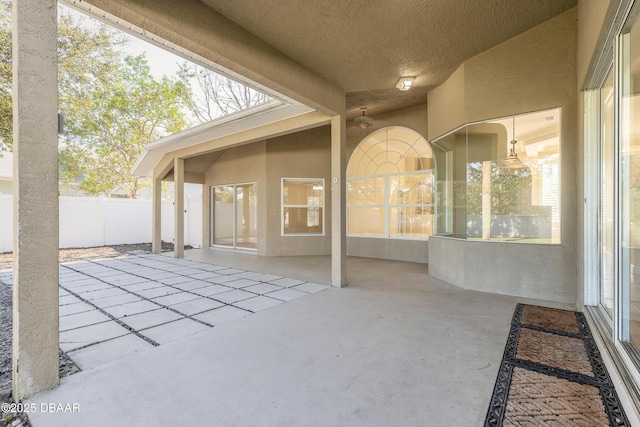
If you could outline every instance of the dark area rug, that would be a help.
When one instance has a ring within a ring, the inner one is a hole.
[[[514,314],[508,339],[484,426],[569,426],[573,427],[630,426],[592,336],[583,313],[528,305],[518,304]]]

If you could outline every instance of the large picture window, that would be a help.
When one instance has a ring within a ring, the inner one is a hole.
[[[431,148],[426,140],[418,133],[410,129],[402,127],[387,127],[374,132],[365,138],[358,146],[350,158],[347,170],[348,236],[390,238],[425,239],[433,233],[433,189],[435,164]]]
[[[318,178],[282,178],[282,235],[324,235],[324,179]]]
[[[561,109],[553,109],[466,125],[434,141],[436,159],[445,166],[438,169],[437,189],[438,209],[438,234],[457,238],[535,243],[560,243],[560,137]]]

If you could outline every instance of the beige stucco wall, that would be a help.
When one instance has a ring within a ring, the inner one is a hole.
[[[330,126],[324,126],[319,128],[312,129],[268,140],[266,147],[267,176],[266,235],[269,243],[265,254],[271,256],[314,255],[331,255],[331,196],[330,192],[331,184],[331,132]],[[324,214],[325,226],[324,236],[281,236],[281,179],[283,178],[324,178],[325,186]]]
[[[465,65],[463,62],[456,70],[445,82],[432,90],[428,94],[428,118],[429,128],[426,137],[430,142],[437,137],[464,124],[466,120],[465,107]]]
[[[364,130],[354,124],[353,122],[347,123],[347,141],[346,146],[347,160],[361,141],[374,131],[389,126],[403,126],[411,129],[419,133],[427,139],[427,104],[378,115],[373,118],[373,125]]]
[[[270,256],[317,255],[331,255],[331,177],[330,173],[331,159],[331,126],[324,126],[229,149],[205,173],[205,186],[250,182],[258,182],[258,254]],[[281,180],[283,178],[323,178],[325,182],[325,236],[281,236]],[[427,263],[428,241],[348,238],[347,249],[349,255]],[[427,111],[426,104],[387,114],[376,116],[373,130],[388,126],[405,126],[425,135],[427,131]],[[347,128],[347,155],[348,157],[367,134],[350,122]]]
[[[442,238],[430,242],[429,267],[430,275],[466,288],[575,303],[577,290],[576,207],[577,128],[576,62],[576,8],[569,11],[470,59],[444,85],[428,94],[430,140],[463,124],[556,107],[562,107],[561,178],[561,245],[502,244],[491,242],[448,241]],[[438,121],[434,112],[449,109],[459,116],[461,107],[464,111],[464,117],[452,117]],[[514,266],[519,281],[514,286],[512,270],[506,266]],[[541,272],[548,276],[550,280],[541,280]]]

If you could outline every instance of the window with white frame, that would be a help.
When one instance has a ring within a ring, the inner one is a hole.
[[[348,235],[358,237],[425,239],[433,233],[433,188],[435,177],[435,162],[432,149],[426,139],[416,132],[404,127],[393,126],[381,129],[370,134],[357,146],[350,158],[347,170],[347,199]]]
[[[301,235],[324,235],[324,178],[282,178],[282,236]]]

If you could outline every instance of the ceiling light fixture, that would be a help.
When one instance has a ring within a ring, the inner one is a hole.
[[[515,145],[517,144],[517,140],[515,138],[515,117],[513,117],[513,131],[512,135],[514,139],[510,142],[512,146],[509,155],[500,162],[501,166],[508,169],[517,169],[527,167],[518,157],[515,151]]]
[[[404,91],[408,91],[411,87],[415,78],[413,77],[401,77],[396,86],[399,90]]]
[[[355,118],[354,121],[360,128],[365,129],[372,124],[373,120],[370,116],[365,115],[365,110],[366,112],[367,107],[361,107],[362,115]]]

